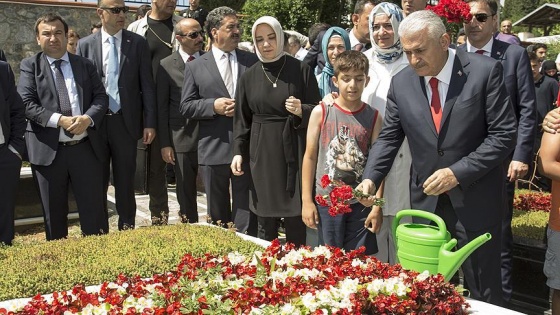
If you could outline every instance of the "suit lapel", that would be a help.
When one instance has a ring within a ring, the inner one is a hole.
[[[430,99],[428,101],[426,88],[425,81],[424,77],[417,77],[419,79],[414,81],[418,84],[413,84],[412,88],[414,89],[413,93],[416,95],[420,95],[420,92],[422,92],[424,96],[420,101],[422,103],[420,108],[422,108],[421,112],[421,116],[426,120],[427,124],[430,128],[437,139],[438,135],[434,124],[431,109]]]
[[[95,59],[94,62],[97,68],[98,73],[102,78],[104,75],[103,70],[102,49],[102,45],[103,45],[102,41],[101,32],[97,32],[94,36],[93,54]]]
[[[184,73],[185,69],[185,62],[183,62],[183,60],[179,52],[177,51],[173,53],[173,55],[175,68],[179,70],[182,73]]]
[[[122,32],[121,43],[121,50],[119,66],[119,75],[122,70],[130,50],[131,46],[131,37],[129,33],[125,30],[123,28]],[[120,74],[119,76],[120,79]]]
[[[43,54],[43,58],[39,59],[41,60],[40,68],[41,66],[41,70],[45,75],[43,76],[47,79],[47,84],[51,93],[57,101],[57,104],[54,104],[52,108],[53,108],[55,112],[58,108],[59,99],[58,96],[55,83],[54,76],[49,63],[47,59],[45,54]]]
[[[242,50],[236,49],[236,52],[238,64],[238,71],[237,80],[239,80],[242,74],[245,72],[246,66],[245,67],[246,62],[245,58],[245,54],[244,54],[240,51]]]
[[[470,63],[467,56],[458,53],[455,57],[449,88],[447,93],[446,98],[445,104],[443,110],[443,115],[441,123],[441,126],[443,126],[451,111],[467,80],[467,71],[463,69]]]
[[[494,41],[492,45],[491,57],[495,59],[496,60],[505,60],[505,53],[507,49],[508,45],[508,44],[498,40],[494,39]]]
[[[208,71],[214,82],[220,82],[219,86],[221,87],[224,94],[222,95],[229,95],[229,93],[221,76],[215,60],[212,51],[211,51],[204,55],[200,57],[206,59],[205,66],[207,67]]]

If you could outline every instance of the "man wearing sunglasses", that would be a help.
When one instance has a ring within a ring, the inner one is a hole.
[[[498,18],[497,14],[498,6],[496,0],[472,0],[468,2],[471,8],[472,20],[464,24],[465,31],[467,36],[467,43],[457,48],[470,52],[482,54],[500,61],[503,67],[503,78],[518,121],[517,143],[513,153],[504,165],[507,174],[506,199],[502,225],[502,272],[503,296],[505,301],[510,301],[512,288],[511,279],[513,239],[511,225],[513,206],[514,185],[516,180],[521,179],[528,173],[529,165],[533,158],[533,147],[536,130],[536,116],[535,89],[529,60],[526,52],[522,47],[506,43],[494,38],[494,33],[497,28]]]
[[[177,0],[152,0],[151,6],[152,10],[147,13],[143,18],[132,23],[128,26],[128,30],[143,36],[147,40],[151,58],[151,63],[154,80],[161,60],[167,57],[177,50],[179,45],[174,32],[174,26],[183,18],[174,14],[176,8]],[[162,160],[161,153],[161,145],[157,136],[148,148],[149,160],[149,169],[147,181],[148,191],[150,199],[149,206],[153,225],[158,225],[167,224],[169,211],[168,200],[166,176],[166,163]]]
[[[175,25],[176,38],[180,44],[180,49],[162,60],[158,69],[156,86],[158,110],[158,136],[162,146],[161,153],[163,160],[167,163],[174,165],[177,186],[176,191],[180,209],[179,214],[183,223],[198,223],[196,178],[198,171],[197,149],[198,145],[198,121],[191,119],[185,119],[179,111],[186,62],[190,62],[199,58],[203,53],[203,38],[204,34],[200,25],[195,19],[185,18]]]
[[[101,0],[97,9],[97,13],[102,23],[101,31],[90,35],[79,41],[77,50],[77,54],[90,59],[96,66],[97,70],[103,81],[110,100],[110,106],[105,118],[99,128],[107,154],[103,166],[104,188],[107,192],[109,182],[110,166],[112,164],[113,178],[112,182],[115,188],[116,206],[119,217],[118,226],[120,230],[134,228],[135,224],[136,208],[134,185],[135,168],[137,151],[137,143],[140,138],[145,145],[151,144],[155,136],[157,120],[156,113],[155,87],[150,66],[150,55],[147,42],[142,36],[123,29],[128,9],[125,5],[124,0]]]

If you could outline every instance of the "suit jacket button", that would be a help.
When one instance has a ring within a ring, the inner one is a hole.
[[[443,156],[444,155],[444,151],[442,150],[438,150],[438,154],[439,156]]]

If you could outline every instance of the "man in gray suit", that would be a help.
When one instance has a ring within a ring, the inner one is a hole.
[[[21,61],[18,91],[26,107],[27,127],[25,135],[29,159],[42,202],[47,240],[61,239],[67,237],[68,188],[71,184],[77,204],[82,232],[85,236],[106,233],[107,221],[104,208],[105,194],[103,190],[102,162],[106,155],[99,130],[108,108],[108,98],[100,78],[92,62],[84,57],[66,53],[68,26],[61,17],[53,14],[46,14],[38,19],[35,25],[37,41],[43,51]]]
[[[162,60],[158,69],[156,86],[158,109],[158,136],[162,146],[161,153],[164,161],[174,165],[176,177],[176,191],[180,209],[181,223],[193,223],[198,222],[196,178],[198,171],[197,149],[198,145],[198,121],[191,119],[185,119],[179,111],[186,62],[190,62],[200,57],[205,52],[201,51],[203,46],[204,34],[200,25],[195,19],[185,18],[177,23],[174,28],[177,40],[180,44],[180,49]]]
[[[413,13],[403,20],[399,28],[403,50],[411,64],[393,78],[388,94],[384,126],[377,140],[371,149],[362,182],[358,188],[372,195],[389,171],[404,138],[408,138],[412,156],[411,185],[411,207],[432,212],[443,218],[453,238],[457,238],[459,248],[487,231],[493,238],[474,252],[463,264],[464,278],[473,298],[500,305],[502,301],[500,271],[501,223],[504,204],[505,177],[504,161],[515,147],[516,131],[516,121],[503,80],[503,69],[501,64],[489,58],[450,49],[450,39],[440,18],[431,11],[426,10]]]
[[[0,173],[3,177],[0,181],[0,244],[11,245],[14,235],[14,213],[17,185],[19,178],[22,158],[25,148],[24,135],[26,123],[24,106],[20,96],[17,92],[14,79],[14,75],[8,63],[0,61]]]
[[[155,137],[157,120],[156,115],[155,91],[150,64],[150,54],[146,40],[142,36],[123,29],[128,8],[123,0],[101,0],[97,9],[97,13],[102,23],[101,31],[90,35],[80,40],[77,49],[77,55],[88,58],[96,65],[98,73],[103,79],[109,99],[109,109],[104,120],[99,129],[107,154],[104,159],[103,170],[105,193],[108,188],[111,165],[113,172],[113,177],[112,181],[115,188],[116,209],[119,216],[118,226],[119,230],[135,228],[136,205],[134,187],[134,180],[137,149],[137,142],[140,138],[145,145],[150,144]]]
[[[198,120],[199,128],[198,160],[200,164],[207,196],[208,215],[213,222],[226,225],[232,221],[240,232],[256,236],[256,218],[249,208],[249,189],[252,179],[248,172],[241,176],[233,176],[230,167],[232,156],[232,143],[235,85],[239,77],[258,60],[257,55],[236,49],[240,39],[239,23],[235,10],[228,7],[218,7],[210,12],[207,17],[206,27],[207,33],[212,41],[212,49],[200,58],[186,64],[185,76],[180,111],[186,118]],[[233,205],[230,204],[230,181],[231,185]]]

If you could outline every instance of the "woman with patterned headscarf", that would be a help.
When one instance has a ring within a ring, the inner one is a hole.
[[[284,218],[286,235],[286,240],[297,245],[305,245],[306,237],[306,227],[302,220],[301,211],[301,165],[304,152],[307,126],[312,109],[320,100],[317,83],[312,68],[284,52],[284,34],[280,23],[273,17],[265,16],[257,19],[252,28],[252,34],[256,53],[260,61],[245,72],[238,82],[235,103],[233,135],[233,157],[231,168],[234,175],[240,175],[247,171],[251,172],[253,186],[250,192],[250,210],[258,216],[258,237],[270,241],[278,237],[278,223],[280,218]]]
[[[398,32],[399,25],[403,18],[403,14],[400,8],[394,4],[387,2],[382,2],[374,7],[369,16],[370,39],[373,47],[365,52],[370,64],[369,75],[371,80],[362,95],[362,100],[377,110],[384,118],[387,99],[387,94],[391,82],[391,78],[408,65],[408,59],[404,56]],[[384,198],[386,202],[383,208],[383,222],[380,232],[376,235],[379,251],[375,255],[379,260],[393,264],[397,262],[394,242],[391,230],[391,226],[395,216],[399,210],[410,208],[410,189],[409,185],[411,161],[411,153],[406,138],[402,145],[390,171],[385,179]]]
[[[338,89],[334,85],[332,78],[334,74],[334,70],[333,66],[335,58],[344,51],[351,49],[348,33],[343,29],[339,27],[330,27],[325,33],[322,40],[322,51],[325,61],[325,65],[322,70],[322,73],[317,76],[317,80],[319,85],[319,89],[321,97],[324,97],[332,92],[338,92]]]

